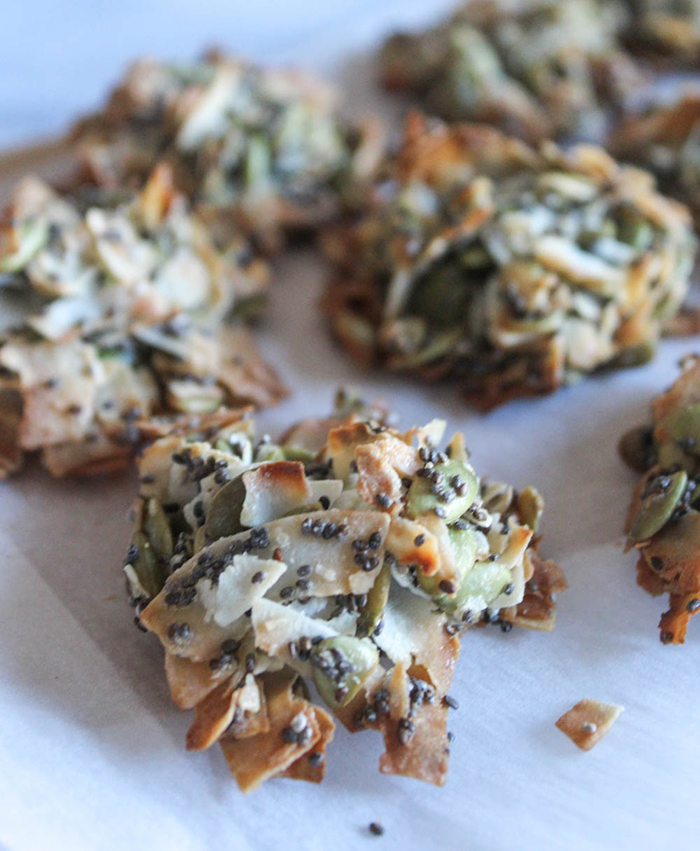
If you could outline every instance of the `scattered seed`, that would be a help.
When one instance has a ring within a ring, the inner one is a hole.
[[[443,697],[442,701],[444,705],[456,711],[459,707],[459,703],[455,698],[448,694]]]

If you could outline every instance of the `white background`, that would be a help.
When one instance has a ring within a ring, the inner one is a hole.
[[[449,385],[422,386],[357,371],[329,342],[315,306],[325,271],[310,252],[297,252],[279,263],[274,303],[262,333],[263,347],[294,391],[293,398],[258,419],[273,434],[295,418],[328,409],[336,385],[349,382],[387,400],[406,426],[444,415],[451,430],[464,429],[478,472],[541,488],[547,501],[544,553],[562,564],[572,587],[560,599],[558,627],[552,635],[480,630],[466,636],[453,692],[461,704],[449,723],[455,734],[449,780],[444,790],[378,774],[379,737],[371,733],[351,737],[340,729],[329,751],[327,779],[321,786],[274,780],[248,798],[239,795],[218,749],[197,756],[183,751],[188,718],[169,703],[158,642],[132,628],[119,568],[129,535],[125,516],[135,489],[131,473],[105,483],[54,483],[35,465],[10,483],[0,483],[0,571],[0,847],[4,851],[166,849],[354,851],[359,848],[509,851],[516,849],[629,849],[692,848],[696,844],[700,766],[700,623],[694,622],[685,647],[662,647],[656,623],[666,601],[651,598],[635,586],[634,556],[622,554],[620,529],[635,476],[618,461],[614,445],[625,428],[646,418],[649,398],[675,378],[677,357],[700,346],[693,340],[666,342],[654,365],[591,380],[547,399],[516,402],[484,417],[467,410]],[[353,112],[384,101],[369,90],[372,70],[361,55],[393,24],[425,19],[446,3],[374,2],[164,2],[6,2],[0,39],[0,141],[7,144],[62,130],[73,115],[91,107],[127,60],[143,52],[186,57],[213,40],[261,60],[307,62],[344,79]],[[610,735],[591,753],[581,753],[554,726],[555,718],[584,696],[622,703],[627,708]],[[367,824],[380,819],[387,829],[382,839],[368,836]]]

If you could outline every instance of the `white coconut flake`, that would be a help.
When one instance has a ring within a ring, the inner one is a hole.
[[[197,586],[198,599],[206,610],[205,622],[214,620],[217,625],[225,627],[236,621],[252,606],[256,599],[262,596],[286,570],[286,565],[280,561],[263,559],[247,553],[234,556],[232,563],[220,574],[217,585],[207,579],[201,580]],[[256,583],[252,581],[253,576],[262,572],[262,579]]]

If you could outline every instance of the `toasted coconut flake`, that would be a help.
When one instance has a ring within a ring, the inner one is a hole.
[[[441,564],[441,551],[438,543],[438,539],[424,524],[401,517],[393,517],[390,524],[385,544],[387,551],[391,552],[401,564],[416,564],[426,576],[432,576],[440,570]]]
[[[335,726],[331,717],[325,710],[317,706],[311,706],[320,734],[318,741],[310,751],[276,776],[316,783],[320,783],[323,779],[325,774],[326,762],[325,758],[327,745],[333,740]]]
[[[556,608],[555,595],[568,587],[563,571],[552,561],[542,559],[535,549],[529,549],[528,557],[533,569],[533,575],[525,585],[523,600],[513,609],[501,609],[501,615],[504,620],[524,628],[548,632],[553,631],[556,623]]]
[[[414,449],[395,437],[383,433],[375,442],[358,446],[355,451],[355,461],[358,472],[357,488],[360,495],[370,505],[377,504],[378,500],[381,507],[394,514],[400,511],[400,501],[402,494],[402,477],[414,475],[420,466],[420,462]],[[382,505],[387,499],[389,504]]]
[[[321,731],[314,709],[308,702],[293,695],[292,688],[293,680],[283,675],[265,679],[265,693],[269,723],[269,731],[245,739],[223,738],[221,744],[225,757],[241,791],[247,793],[257,788],[270,777],[278,776],[314,748],[321,738]],[[303,744],[298,740],[287,741],[282,732],[291,726],[292,720],[301,714],[310,732]]]
[[[610,730],[620,714],[624,711],[624,707],[590,699],[583,699],[556,721],[556,726],[566,735],[581,749],[585,751],[591,750]]]
[[[372,443],[380,439],[381,434],[372,430],[368,424],[352,416],[349,420],[328,431],[324,455],[331,461],[334,472],[341,479],[346,480],[352,471],[355,460],[355,453],[357,448],[363,445]]]
[[[172,699],[176,706],[182,710],[194,709],[203,699],[221,684],[221,675],[217,676],[217,672],[213,671],[207,662],[194,662],[188,659],[178,656],[174,653],[166,651],[165,656],[165,672]],[[232,674],[228,670],[227,677]]]
[[[21,468],[23,461],[23,452],[19,449],[17,436],[21,418],[21,399],[19,393],[13,389],[0,389],[0,479],[4,478],[15,473]]]
[[[252,404],[256,406],[265,406],[278,403],[288,395],[288,391],[274,370],[264,362],[249,332],[242,328],[228,329],[218,340],[222,353],[222,358],[218,373],[218,379],[229,393],[234,404]]]
[[[195,718],[187,733],[186,744],[188,750],[203,750],[214,744],[228,729],[237,740],[247,738],[267,732],[269,725],[264,696],[261,687],[251,673],[237,681],[233,678],[214,689],[196,707]]]
[[[460,647],[459,638],[455,635],[450,636],[445,630],[447,620],[444,615],[436,616],[433,611],[434,605],[429,599],[422,598],[403,589],[397,589],[388,602],[383,616],[384,626],[380,634],[373,639],[383,652],[397,665],[403,665],[407,670],[414,662],[426,670],[432,684],[443,694],[447,692],[452,681]]]
[[[249,625],[239,623],[239,619],[276,581],[285,572],[285,565],[279,561],[261,559],[249,554],[235,555],[221,573],[216,584],[208,578],[198,579],[193,586],[189,586],[190,578],[194,576],[204,550],[170,577],[163,589],[141,614],[141,620],[144,626],[158,635],[166,648],[177,648],[177,652],[194,661],[205,661],[216,657],[221,644],[227,639],[241,637]],[[190,636],[185,648],[169,637],[169,628],[182,621],[184,616],[189,626]],[[221,539],[207,548],[206,555],[213,559],[224,557],[229,539]],[[183,610],[179,604],[167,602],[172,598],[183,599],[183,586],[186,593],[193,592],[193,601]],[[264,575],[261,581],[253,584],[252,577],[260,572]]]
[[[290,571],[294,571],[303,565],[311,565],[311,571],[307,577],[309,584],[307,591],[315,596],[324,597],[336,594],[366,594],[373,584],[377,568],[365,572],[355,559],[357,553],[353,547],[353,540],[368,540],[373,535],[379,535],[379,544],[373,552],[377,560],[377,567],[381,565],[384,553],[384,543],[390,520],[379,512],[331,510],[298,515],[267,524],[271,550],[279,547]],[[305,534],[300,530],[305,521],[332,524],[338,529],[343,526],[347,529],[342,535],[326,538],[321,535]]]
[[[262,465],[256,469],[243,474],[246,494],[241,513],[241,524],[251,527],[263,524],[313,501],[311,488],[308,483],[301,462],[281,461]]]
[[[254,602],[251,621],[253,627],[256,647],[270,655],[279,658],[286,664],[305,675],[309,675],[311,671],[310,665],[290,652],[290,646],[297,646],[302,639],[310,641],[315,638],[328,638],[337,635],[336,630],[329,626],[326,621],[306,616],[303,611],[265,599],[261,599]]]
[[[114,440],[98,430],[91,430],[87,435],[87,440],[53,445],[43,449],[41,453],[42,462],[52,475],[58,478],[68,475],[82,476],[115,473],[128,468],[132,461],[133,447],[128,444]]]
[[[20,375],[24,406],[19,432],[20,446],[25,449],[35,449],[44,446],[83,438],[92,419],[98,367],[94,347],[73,340],[57,348],[50,344],[9,343],[0,348],[0,365]],[[51,380],[55,374],[66,377],[53,386]]]
[[[446,724],[447,720],[447,708],[438,700],[431,703],[423,702],[411,715],[409,694],[411,683],[403,665],[396,665],[389,681],[389,694],[390,714],[381,724],[386,750],[380,758],[380,772],[412,777],[441,787],[446,781],[449,753]],[[411,725],[411,733],[407,741],[402,741],[401,728],[407,723]]]

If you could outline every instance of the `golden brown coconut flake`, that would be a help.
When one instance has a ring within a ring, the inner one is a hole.
[[[566,735],[581,749],[585,751],[591,750],[610,730],[619,716],[623,711],[625,707],[590,699],[583,699],[556,721],[556,726]]]

